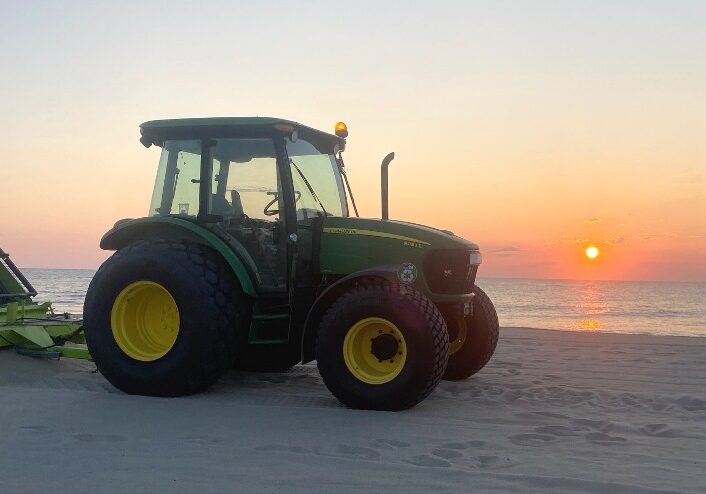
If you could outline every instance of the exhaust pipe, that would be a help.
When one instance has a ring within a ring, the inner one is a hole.
[[[395,153],[391,152],[383,159],[381,167],[381,195],[382,215],[382,219],[385,220],[389,219],[388,192],[388,167],[390,163],[395,157]]]

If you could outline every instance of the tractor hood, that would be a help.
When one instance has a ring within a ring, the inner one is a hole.
[[[415,275],[414,283],[424,292],[434,294],[470,294],[469,280],[472,286],[480,259],[480,253],[477,245],[453,234],[425,226],[396,221],[347,217],[327,217],[323,219],[319,252],[319,270],[323,274],[345,275],[381,266],[411,266]]]
[[[408,222],[350,217],[326,217],[323,224],[324,233],[336,235],[355,236],[362,236],[368,238],[383,238],[396,241],[395,243],[405,246],[404,242],[416,244],[414,246],[406,245],[413,248],[426,248],[449,249],[457,248],[475,250],[479,250],[478,245],[457,236],[452,233],[423,225]]]

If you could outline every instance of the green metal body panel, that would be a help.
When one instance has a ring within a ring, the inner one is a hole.
[[[405,263],[411,263],[416,269],[416,277],[411,284],[435,303],[460,305],[468,303],[472,297],[472,293],[439,294],[431,291],[425,279],[423,265],[425,256],[435,250],[458,249],[478,251],[478,245],[447,232],[421,225],[397,221],[351,217],[327,217],[323,219],[319,247],[319,271],[323,276],[330,275],[339,279],[320,294],[310,309],[303,327],[301,339],[302,362],[307,363],[315,358],[314,348],[317,328],[327,308],[343,293],[360,278],[380,278],[399,282],[398,274]]]
[[[274,126],[289,126],[301,132],[318,135],[339,142],[343,142],[342,138],[299,123],[291,120],[273,117],[202,117],[198,118],[166,119],[148,121],[141,124],[139,128],[151,131],[158,131],[172,129],[189,129],[196,130],[206,128],[274,128]]]
[[[41,348],[45,348],[54,346],[54,341],[45,330],[43,326],[33,325],[12,325],[5,327],[10,329],[3,329],[3,339],[10,342],[16,346],[35,346]]]
[[[10,259],[10,255],[0,248],[0,310],[6,305],[11,302],[16,301],[24,303],[31,303],[31,297],[28,291],[31,288],[24,287],[21,279],[22,275],[19,277],[13,274],[13,270],[18,273],[18,269]]]
[[[61,353],[63,357],[67,358],[87,360],[93,360],[90,354],[87,349],[74,347],[60,346],[51,347],[51,348],[47,350],[56,351]]]
[[[140,125],[142,135],[141,142],[146,146],[153,144],[161,145],[164,140],[171,138],[195,138],[200,136],[229,135],[247,135],[251,137],[255,135],[290,135],[294,129],[299,135],[321,149],[329,149],[325,152],[332,152],[333,148],[338,145],[342,149],[345,145],[345,139],[334,134],[327,133],[290,120],[270,117],[213,117],[211,118],[191,118],[156,120],[145,122]]]
[[[238,255],[232,247],[208,229],[200,224],[176,217],[144,217],[120,222],[105,234],[101,240],[100,247],[107,250],[116,250],[138,240],[163,236],[169,238],[183,238],[207,245],[217,251],[231,268],[239,281],[244,292],[254,298],[256,294],[254,281],[249,273],[242,256]]]
[[[479,250],[477,245],[447,232],[420,225],[396,221],[347,217],[328,217],[323,220],[322,235],[320,244],[319,267],[322,274],[345,275],[381,266],[400,265],[404,263],[412,263],[417,269],[417,276],[413,285],[433,301],[438,303],[460,302],[470,300],[470,294],[445,295],[432,293],[424,278],[422,266],[424,258],[432,249],[462,249]]]
[[[8,294],[25,294],[25,289],[20,284],[4,266],[0,262],[0,287],[4,288],[4,290],[0,290],[0,294],[4,292]],[[23,298],[29,301],[29,296],[23,295],[17,298]],[[4,302],[3,298],[0,298],[0,305]]]
[[[51,307],[51,303],[48,302],[39,304],[29,301],[22,301],[18,302],[14,302],[3,305],[0,305],[0,323],[5,322],[9,323],[14,322],[19,319],[30,318],[44,318]]]
[[[224,126],[232,127],[253,126],[272,126],[278,124],[286,124],[294,126],[302,126],[296,122],[274,117],[198,117],[194,118],[162,119],[148,121],[141,124],[140,127],[146,129],[159,129],[180,127],[181,128],[213,127]]]

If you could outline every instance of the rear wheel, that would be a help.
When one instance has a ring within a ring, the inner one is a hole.
[[[235,348],[235,332],[243,325],[240,307],[243,297],[232,274],[213,251],[201,245],[177,241],[152,240],[137,242],[119,250],[103,264],[92,280],[86,296],[84,323],[88,348],[100,372],[116,387],[130,394],[162,396],[177,396],[201,391],[216,381],[231,364]]]
[[[385,410],[402,410],[416,405],[432,392],[444,373],[448,356],[448,335],[443,318],[434,304],[420,292],[409,286],[376,280],[358,286],[340,297],[327,311],[320,326],[316,346],[317,365],[327,387],[343,403],[354,408]]]
[[[497,345],[499,334],[499,324],[497,314],[491,300],[483,290],[476,286],[473,290],[474,295],[472,314],[466,317],[456,316],[450,316],[447,322],[450,335],[449,358],[448,366],[444,375],[444,380],[463,380],[480,371],[488,362],[494,353]]]

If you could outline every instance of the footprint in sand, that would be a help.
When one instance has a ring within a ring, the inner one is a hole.
[[[685,395],[673,401],[678,405],[681,406],[684,410],[692,412],[699,411],[706,411],[706,400],[705,400],[688,395]]]
[[[117,435],[86,434],[73,434],[73,438],[83,442],[112,442],[125,441],[127,438],[123,436]]]
[[[445,443],[432,449],[429,454],[417,455],[406,461],[417,466],[440,467],[450,467],[452,461],[464,458],[463,451],[472,448],[478,448],[483,446],[486,442],[479,440],[474,440],[470,441],[456,442]]]
[[[577,426],[590,428],[599,430],[612,427],[614,425],[612,422],[605,420],[580,419],[579,419],[575,419],[571,420],[572,424]]]
[[[505,361],[495,361],[494,363],[496,367],[507,368],[520,368],[524,365],[522,363]]]
[[[29,425],[27,426],[21,426],[20,429],[24,431],[36,433],[48,433],[53,431],[49,428],[45,426],[39,425]]]
[[[217,438],[211,437],[204,435],[190,435],[183,438],[187,442],[206,444],[204,443],[214,443],[212,444],[223,442]]]
[[[377,439],[370,445],[376,448],[383,448],[387,449],[398,448],[404,448],[412,446],[409,442],[394,440],[390,439]]]
[[[463,457],[463,453],[456,449],[435,448],[430,452],[435,456],[446,460],[450,460],[459,458]]]
[[[331,450],[315,450],[313,451],[303,447],[278,444],[271,444],[254,447],[255,451],[270,452],[277,452],[299,454],[315,454],[325,456],[331,456],[365,460],[376,460],[382,456],[379,452],[372,448],[353,446],[341,444],[337,445]]]
[[[543,417],[559,419],[568,419],[569,417],[565,415],[558,413],[547,411],[538,411],[536,412],[531,412],[532,414],[541,416]]]
[[[452,466],[450,462],[444,459],[436,457],[429,455],[417,455],[405,461],[416,466],[427,467],[450,467]]]
[[[581,435],[579,429],[558,425],[550,425],[548,426],[540,426],[535,428],[535,431],[540,434],[547,434],[555,436],[566,437],[573,436],[577,436]]]
[[[543,434],[526,433],[511,436],[508,438],[512,443],[516,445],[537,447],[545,445],[552,442],[556,441],[556,437],[551,435]]]
[[[648,424],[641,428],[640,431],[649,436],[656,437],[663,437],[668,438],[679,437],[683,436],[681,432],[672,428],[668,424],[660,423],[656,423],[652,424]]]
[[[253,448],[258,451],[269,452],[281,452],[301,454],[306,454],[311,452],[305,448],[297,446],[281,445],[264,445]]]
[[[345,445],[337,445],[334,449],[334,455],[357,459],[373,460],[381,457],[380,453],[374,449],[365,447],[361,447]]]
[[[465,450],[469,448],[478,448],[484,446],[485,442],[481,440],[471,440],[473,441],[461,442],[452,442],[443,444],[438,447],[444,449],[461,450]]]
[[[611,445],[624,443],[628,442],[626,438],[619,436],[611,436],[607,434],[599,432],[586,433],[585,437],[587,440],[596,444],[605,445]]]
[[[478,467],[483,468],[491,468],[495,469],[504,468],[508,468],[516,465],[517,464],[507,457],[503,458],[495,455],[483,455],[475,457],[478,463]]]

